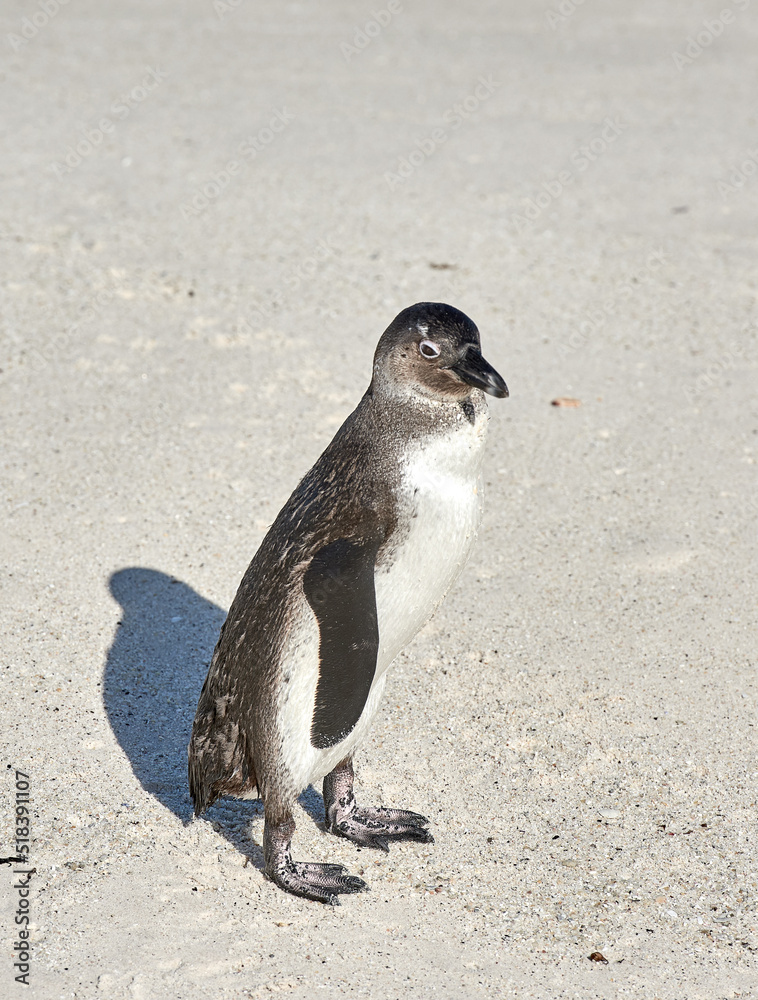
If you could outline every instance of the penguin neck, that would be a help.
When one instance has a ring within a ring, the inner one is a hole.
[[[470,425],[472,412],[476,421],[487,409],[485,394],[476,388],[464,399],[436,396],[417,391],[412,387],[374,376],[358,408],[374,426],[374,433],[395,437],[399,433],[408,439],[416,439],[445,433]]]
[[[442,437],[457,438],[459,434],[468,437],[469,433],[487,423],[487,405],[484,393],[475,388],[464,401],[435,399],[402,387],[388,386],[373,380],[356,408],[346,422],[344,432],[355,441],[361,440],[374,455],[375,449],[396,461],[411,446]],[[338,433],[338,438],[343,439],[343,433]]]

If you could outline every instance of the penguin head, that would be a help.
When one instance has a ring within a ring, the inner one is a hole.
[[[439,303],[418,303],[401,311],[381,337],[374,358],[374,383],[402,393],[414,392],[423,396],[456,402],[466,399],[475,388],[500,398],[509,396],[505,381],[482,356],[478,329],[468,316],[450,305]]]

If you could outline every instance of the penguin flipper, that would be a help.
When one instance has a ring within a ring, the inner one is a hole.
[[[375,562],[381,538],[360,539],[341,538],[327,544],[314,555],[303,579],[303,587],[306,598],[318,621],[319,633],[319,672],[311,730],[310,743],[318,749],[329,748],[342,741],[356,725],[363,711],[374,679],[379,645],[378,621],[374,580]]]

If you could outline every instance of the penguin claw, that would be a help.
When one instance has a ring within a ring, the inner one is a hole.
[[[350,840],[359,845],[388,852],[390,841],[411,840],[422,843],[434,843],[434,838],[427,828],[429,821],[425,816],[408,810],[380,807],[358,807],[353,793],[354,773],[352,759],[348,758],[325,776],[323,790],[326,818],[325,827],[327,831]]]
[[[417,826],[428,826],[429,820],[423,815],[407,810],[394,808],[378,807],[367,807],[358,811],[362,813],[370,815],[374,820],[390,823],[394,823]]]
[[[389,841],[411,840],[422,843],[435,843],[432,834],[425,828],[429,821],[422,815],[407,810],[366,807],[368,808],[355,808],[345,816],[338,816],[335,821],[327,826],[328,831],[352,841],[358,845],[389,852]]]
[[[369,886],[359,877],[348,874],[344,866],[336,864],[297,862],[291,861],[267,873],[267,877],[282,889],[294,895],[333,906],[340,905],[339,893],[355,893],[369,890]]]
[[[333,906],[340,905],[339,894],[367,891],[369,886],[361,879],[348,873],[342,864],[293,861],[291,855],[291,840],[295,830],[295,822],[290,815],[278,822],[267,819],[264,825],[264,852],[266,877],[283,890],[294,895]]]
[[[378,836],[371,837],[369,842],[365,845],[380,850],[386,853],[389,853],[389,843],[386,837],[376,835]]]

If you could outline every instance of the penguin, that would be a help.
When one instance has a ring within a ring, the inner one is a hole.
[[[381,336],[374,356],[372,379],[362,399],[278,514],[244,575],[219,637],[199,699],[188,751],[189,786],[196,817],[221,796],[261,799],[264,805],[264,874],[283,890],[307,899],[338,906],[340,894],[367,890],[367,884],[342,866],[292,860],[293,808],[300,792],[322,779],[326,831],[363,846],[387,851],[393,841],[434,842],[426,817],[404,809],[358,806],[354,796],[354,755],[379,707],[390,664],[434,612],[464,566],[477,532],[480,517],[481,474],[488,417],[485,395],[508,397],[506,382],[482,356],[478,328],[464,313],[447,304],[421,302],[402,310]]]

